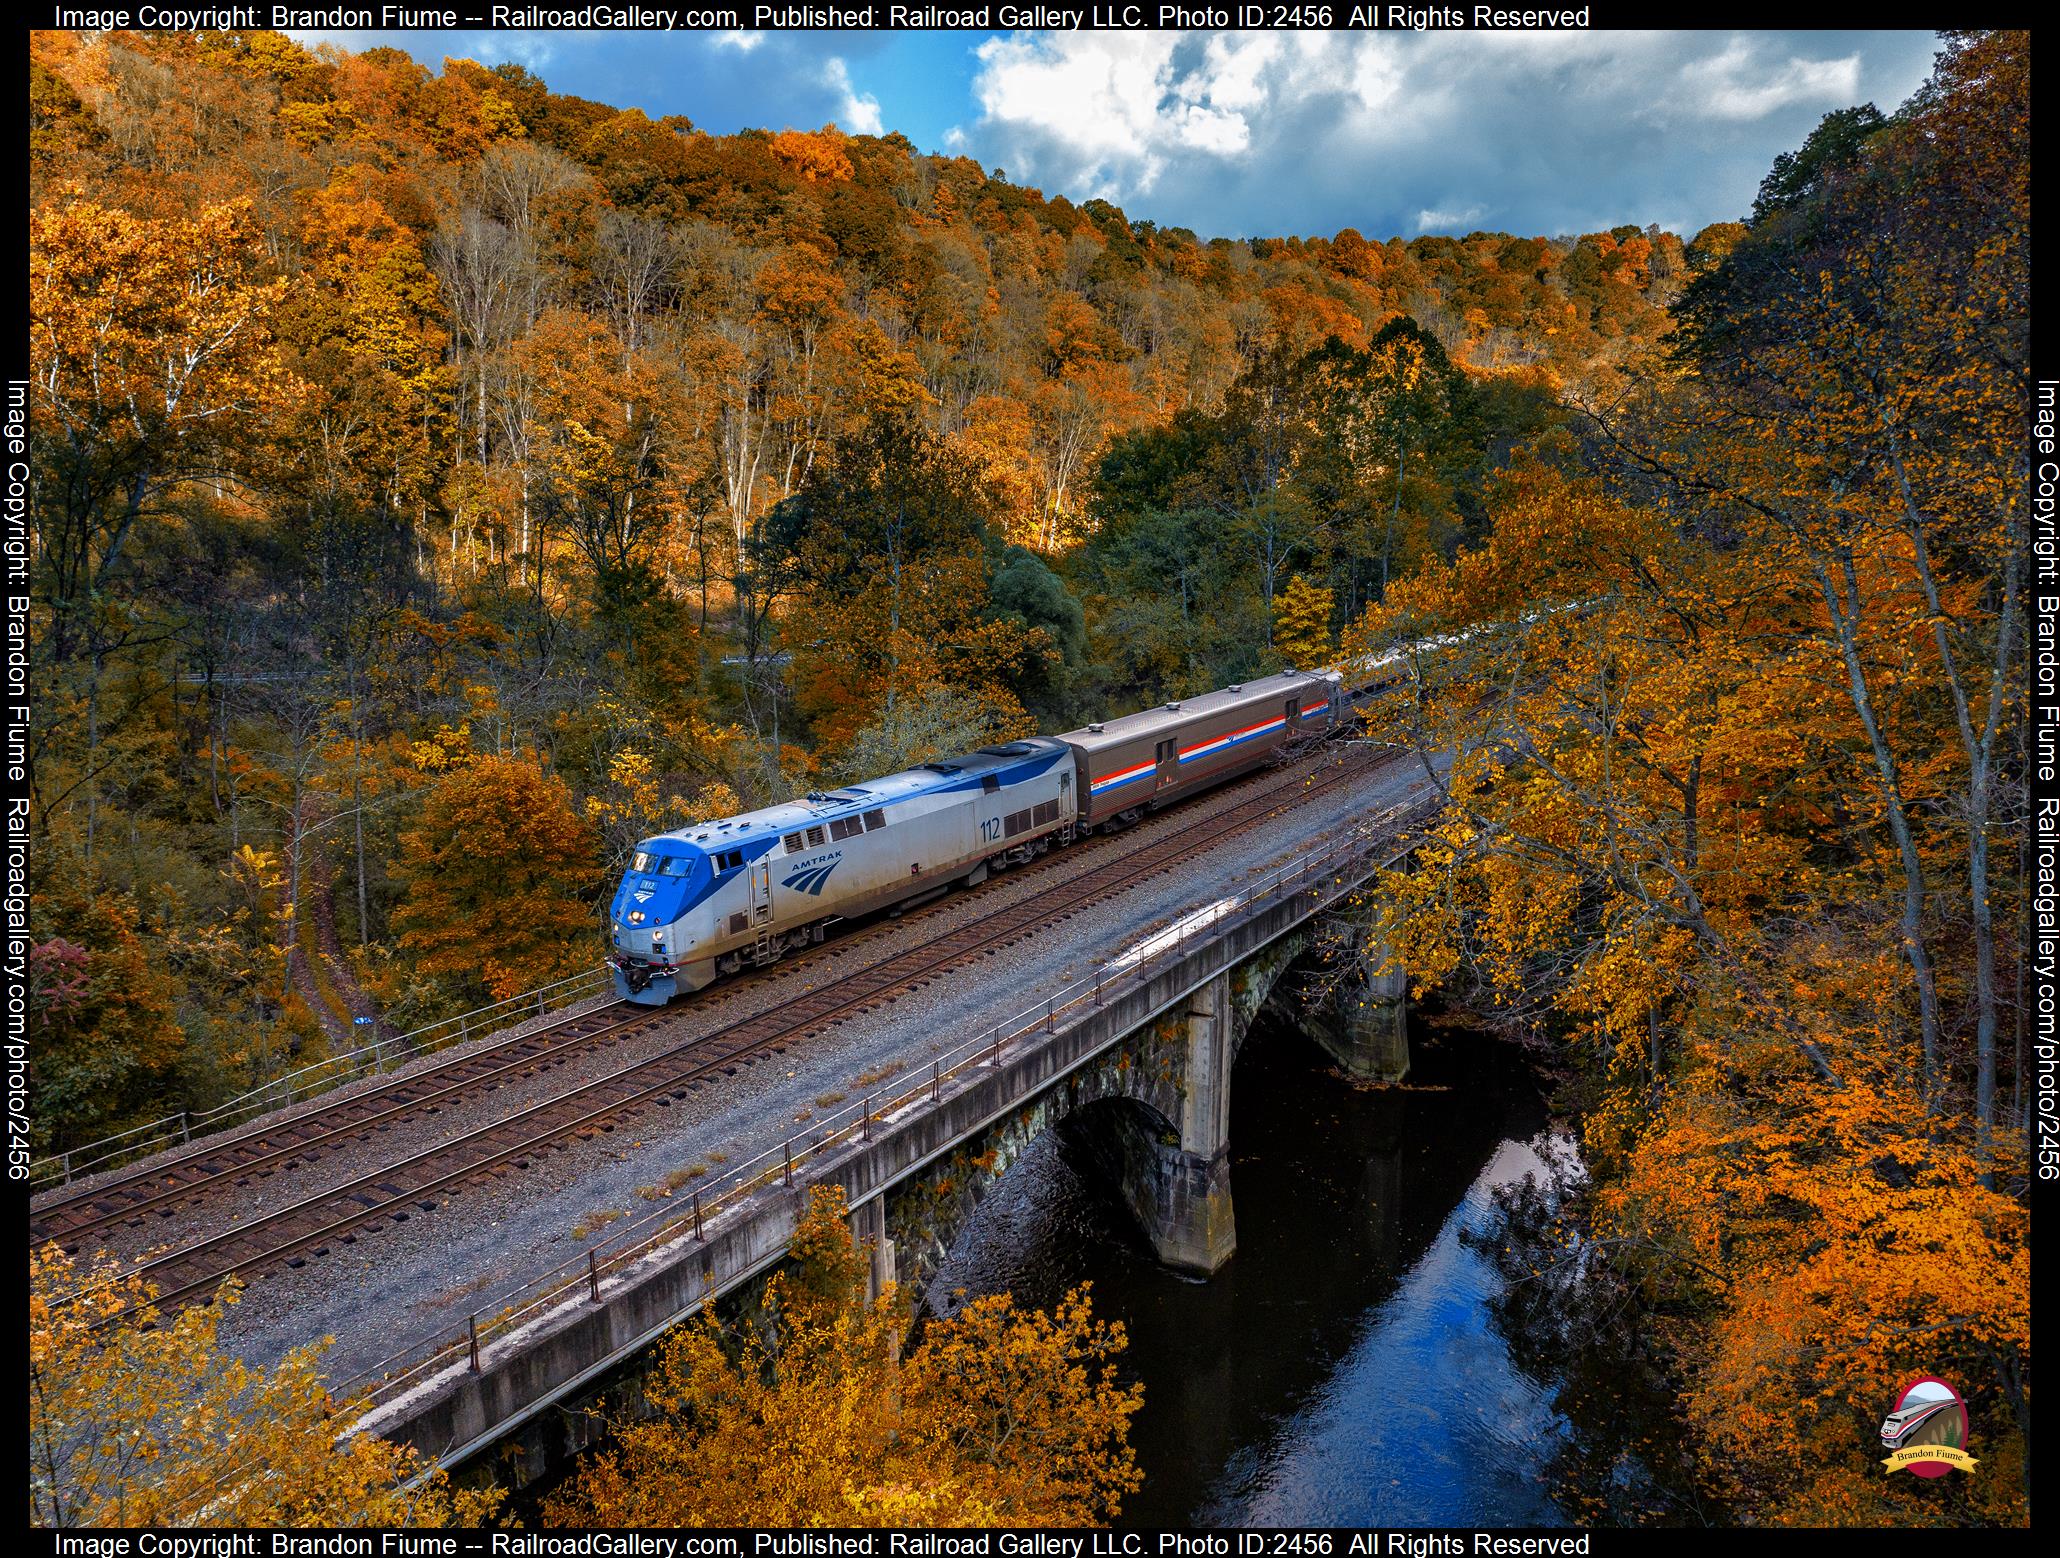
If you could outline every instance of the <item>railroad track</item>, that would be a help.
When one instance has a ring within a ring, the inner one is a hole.
[[[29,1232],[32,1247],[56,1239],[76,1256],[89,1236],[118,1227],[134,1228],[175,1217],[182,1206],[212,1194],[248,1187],[344,1148],[367,1133],[388,1130],[410,1115],[456,1106],[460,1100],[511,1086],[631,1037],[678,1011],[635,1007],[618,1002],[468,1051],[452,1059],[351,1094],[272,1125],[222,1137],[215,1143],[171,1162],[131,1170],[32,1209]],[[701,1013],[799,976],[823,960],[839,959],[864,944],[861,935],[795,953],[747,982],[721,982],[695,1004]],[[1252,799],[1291,790],[1305,765],[1279,770],[1263,770],[1216,793],[1231,797],[1259,782]],[[1134,846],[1135,833],[1097,838],[1036,864],[1056,865]]]
[[[57,1238],[75,1255],[84,1236],[118,1225],[137,1225],[173,1216],[179,1206],[208,1193],[247,1186],[291,1169],[366,1133],[385,1129],[409,1115],[430,1112],[569,1062],[575,1055],[616,1042],[645,1027],[660,1014],[642,1008],[634,1018],[622,1015],[623,1002],[614,1003],[340,1101],[257,1134],[230,1139],[207,1151],[94,1188],[91,1192],[45,1207],[31,1216],[31,1245]]]
[[[713,1079],[782,1051],[806,1034],[850,1020],[934,979],[952,967],[989,954],[1212,847],[1223,838],[1393,760],[1349,749],[1308,774],[1299,769],[1224,812],[1193,820],[1126,856],[1121,880],[1090,871],[941,937],[845,974],[776,1008],[603,1075],[295,1203],[145,1263],[140,1271],[160,1287],[159,1306],[171,1309],[207,1296],[224,1280],[310,1258],[433,1208],[438,1197],[463,1181],[614,1130],[626,1114],[673,1105]],[[75,1220],[62,1236],[74,1242],[107,1223],[138,1220],[209,1188],[283,1170],[318,1148],[537,1068],[538,1056],[510,1059],[498,1048],[343,1103],[375,1105],[341,1124],[305,1117],[288,1125],[317,1128],[277,1142],[246,1138],[227,1145],[235,1159],[211,1177],[200,1174]],[[595,1011],[551,1030],[562,1037],[567,1026],[593,1025],[571,1044],[607,1043],[665,1017],[661,1009],[621,1018],[619,1006]]]

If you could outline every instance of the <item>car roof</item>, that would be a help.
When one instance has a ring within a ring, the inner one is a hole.
[[[775,837],[920,795],[971,787],[988,774],[996,774],[1036,759],[1065,753],[1064,742],[1050,738],[1030,737],[985,747],[964,755],[953,756],[877,778],[729,817],[690,825],[643,840],[639,849],[686,845],[691,849],[718,850],[768,837]]]
[[[1061,740],[1092,749],[1101,749],[1143,736],[1172,724],[1183,724],[1201,718],[1265,704],[1319,688],[1327,694],[1335,673],[1284,671],[1215,691],[1108,720],[1097,729],[1091,727],[1066,733]]]

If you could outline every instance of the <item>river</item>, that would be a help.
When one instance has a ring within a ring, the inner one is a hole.
[[[1493,1258],[1510,1231],[1497,1191],[1577,1162],[1520,1051],[1470,1032],[1415,1019],[1416,1062],[1408,1087],[1355,1087],[1301,1035],[1276,1023],[1254,1031],[1238,1061],[1232,1096],[1233,1185],[1238,1246],[1232,1262],[1206,1282],[1159,1267],[1122,1207],[1110,1200],[1057,1132],[1040,1139],[989,1197],[931,1285],[931,1294],[1011,1292],[1018,1302],[1046,1306],[1074,1285],[1089,1281],[1097,1313],[1127,1326],[1126,1373],[1145,1382],[1145,1403],[1131,1434],[1146,1481],[1122,1510],[1121,1525],[1555,1526],[1577,1519],[1695,1519],[1647,1462],[1674,1454],[1663,1406],[1622,1384],[1635,1370],[1510,1320],[1511,1263]]]

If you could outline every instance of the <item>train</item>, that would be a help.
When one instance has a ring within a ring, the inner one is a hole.
[[[822,938],[833,923],[905,908],[1100,831],[1116,831],[1154,811],[1264,764],[1290,745],[1332,734],[1349,718],[1349,694],[1338,670],[1286,671],[1049,737],[1022,738],[728,818],[693,825],[640,841],[610,905],[610,963],[618,996],[655,1007],[746,967],[762,966]]]

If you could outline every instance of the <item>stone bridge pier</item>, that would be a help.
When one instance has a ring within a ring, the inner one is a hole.
[[[1225,972],[1192,993],[1182,1008],[1160,1020],[1157,1042],[1175,1064],[1173,1098],[1153,1101],[1161,1107],[1092,1107],[1070,1114],[1060,1127],[1099,1167],[1127,1204],[1162,1263],[1182,1269],[1212,1275],[1231,1258],[1236,1246],[1229,1157],[1230,1073],[1245,1023],[1232,994],[1233,975]]]
[[[1236,1251],[1236,1228],[1230,1164],[1230,1090],[1236,1058],[1259,1011],[1300,984],[1287,976],[1314,944],[1308,929],[1295,928],[1194,987],[1150,1021],[934,1164],[854,1213],[854,1234],[874,1242],[874,1282],[925,1283],[977,1205],[1038,1133],[1055,1129],[1089,1162],[1127,1207],[1160,1261],[1205,1276],[1219,1271]],[[1312,1008],[1295,998],[1291,1017],[1351,1076],[1398,1082],[1408,1072],[1405,975],[1384,970],[1380,950],[1367,950],[1363,925],[1342,929],[1353,960]]]
[[[1300,1016],[1304,1029],[1349,1076],[1389,1083],[1405,1081],[1411,1068],[1407,1029],[1407,972],[1382,945],[1363,912],[1340,915],[1334,930],[1341,935],[1344,966],[1332,982],[1325,998]]]

